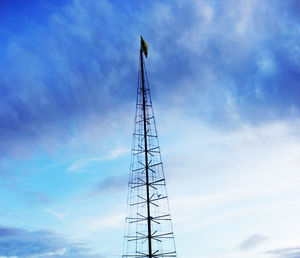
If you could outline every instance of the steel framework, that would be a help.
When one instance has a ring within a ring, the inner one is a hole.
[[[160,150],[151,99],[149,85],[143,57],[143,51],[140,49],[140,68],[138,78],[137,99],[136,104],[135,127],[133,135],[133,139],[131,155],[131,162],[128,189],[128,204],[125,235],[124,239],[123,258],[128,257],[147,257],[151,258],[166,257],[177,257],[173,232],[166,188],[166,184]]]

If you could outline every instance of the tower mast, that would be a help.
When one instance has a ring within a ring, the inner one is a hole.
[[[144,133],[144,141],[145,163],[146,181],[147,201],[147,218],[148,232],[148,236],[149,258],[152,258],[152,249],[151,228],[150,204],[149,185],[149,177],[148,156],[147,135],[146,109],[145,86],[144,70],[143,65],[143,52],[141,48],[140,53],[141,72],[142,78],[142,84],[143,104],[143,108],[142,106],[143,111],[143,115]]]
[[[136,109],[135,124],[131,154],[131,164],[129,176],[128,193],[128,205],[126,221],[126,230],[124,239],[123,258],[128,257],[134,258],[145,257],[149,258],[172,257],[177,257],[173,231],[169,210],[165,179],[156,128],[149,86],[146,69],[143,57],[147,57],[148,48],[146,43],[141,36],[140,65],[138,80]]]

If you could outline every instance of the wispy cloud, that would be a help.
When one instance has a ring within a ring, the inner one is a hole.
[[[23,229],[17,228],[13,228],[0,226],[0,256],[9,257],[70,257],[74,256],[79,257],[103,257],[99,255],[92,256],[87,248],[85,248],[83,244],[69,241],[49,231],[30,231]]]
[[[60,219],[63,219],[65,216],[65,214],[63,213],[50,208],[46,208],[45,211]]]
[[[289,248],[284,248],[271,250],[266,252],[266,254],[270,254],[274,257],[283,258],[299,258],[300,256],[300,247],[291,247]]]
[[[76,161],[70,165],[67,169],[67,172],[83,172],[83,169],[92,163],[107,161],[110,161],[116,159],[125,154],[129,154],[129,149],[121,146],[109,152],[105,155],[100,157],[89,158],[83,159]]]
[[[264,235],[259,234],[255,234],[250,236],[240,243],[239,247],[244,250],[248,250],[254,248],[258,246],[264,242],[268,240],[269,237]]]
[[[96,231],[100,231],[104,229],[123,229],[124,223],[124,213],[120,214],[115,215],[115,214],[104,217],[101,217],[93,219],[88,223],[87,224],[88,230],[92,231],[90,232]]]
[[[92,191],[93,193],[97,193],[110,192],[116,192],[123,191],[128,188],[127,187],[128,177],[127,175],[117,175],[113,176],[110,176],[99,182],[94,186]]]

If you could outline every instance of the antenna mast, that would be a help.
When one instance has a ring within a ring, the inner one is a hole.
[[[136,105],[135,128],[133,135],[132,151],[131,156],[131,165],[128,188],[128,208],[126,222],[126,231],[124,239],[124,243],[123,258],[128,257],[147,257],[151,258],[168,257],[177,257],[176,253],[174,237],[169,209],[165,179],[158,140],[148,80],[144,62],[143,55],[147,56],[147,45],[141,36],[140,65],[140,69],[138,78],[137,101]]]
[[[150,204],[149,185],[149,177],[148,156],[147,135],[147,129],[146,110],[146,106],[145,85],[144,73],[143,64],[143,53],[141,49],[140,51],[140,61],[141,65],[142,83],[143,104],[142,108],[143,110],[143,114],[144,134],[144,148],[145,162],[146,182],[147,202],[147,215],[148,235],[149,256],[149,258],[152,258],[152,249],[151,228]]]

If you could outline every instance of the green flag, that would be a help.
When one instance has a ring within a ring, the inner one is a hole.
[[[146,42],[144,40],[142,36],[141,37],[141,50],[145,55],[147,59],[148,50],[148,47]]]

